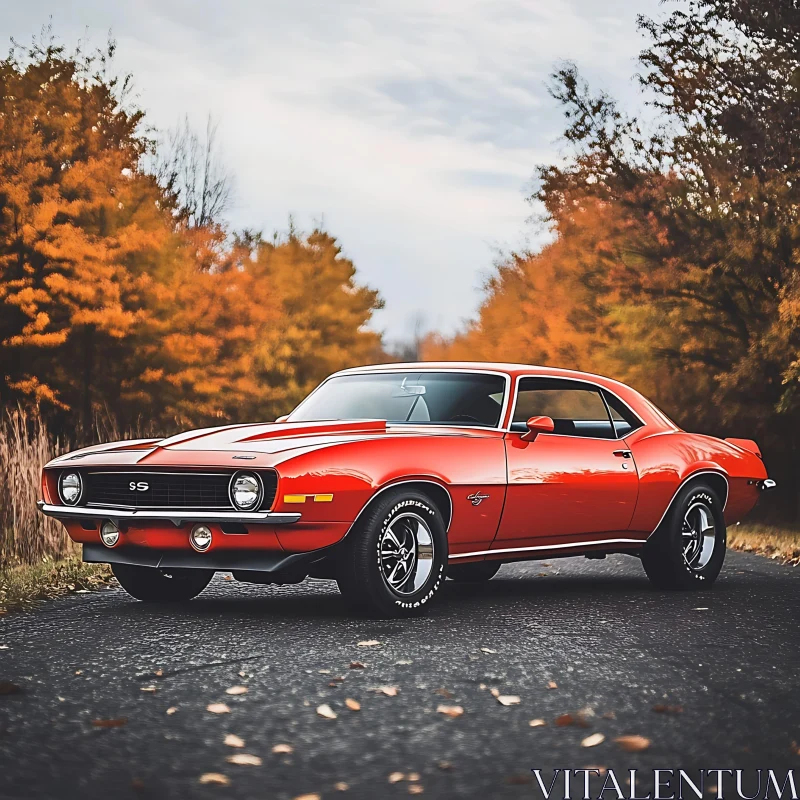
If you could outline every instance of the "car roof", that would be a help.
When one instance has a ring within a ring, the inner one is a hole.
[[[381,364],[360,366],[339,371],[335,374],[367,373],[372,371],[415,370],[453,370],[499,372],[515,377],[523,375],[547,376],[588,381],[612,388],[614,386],[626,386],[619,382],[601,375],[575,370],[546,366],[506,362],[454,361],[429,361],[427,362],[396,362]]]

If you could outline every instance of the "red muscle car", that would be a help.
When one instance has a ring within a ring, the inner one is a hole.
[[[231,572],[236,580],[267,584],[299,582],[308,576],[336,579],[343,595],[357,607],[384,615],[410,615],[426,608],[448,576],[457,581],[488,581],[505,562],[580,555],[595,559],[619,552],[639,557],[651,582],[661,588],[708,587],[716,580],[725,556],[726,528],[752,509],[762,490],[772,488],[757,444],[745,439],[720,439],[683,431],[640,393],[612,379],[573,371],[525,365],[449,362],[387,365],[344,370],[329,377],[288,415],[273,423],[232,425],[186,432],[166,439],[126,441],[89,447],[55,458],[43,468],[41,512],[63,521],[72,539],[83,544],[84,561],[110,563],[122,587],[139,600],[159,602],[187,600],[202,592],[216,571]]]

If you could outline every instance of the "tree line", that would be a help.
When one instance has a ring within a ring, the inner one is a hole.
[[[453,339],[430,334],[420,345],[424,358],[507,360],[570,367],[607,374],[636,386],[688,430],[757,439],[781,488],[775,506],[786,518],[800,519],[800,224],[800,16],[796,0],[689,0],[657,20],[638,20],[645,39],[637,78],[650,107],[644,117],[630,116],[607,94],[593,90],[570,62],[555,69],[550,90],[565,114],[566,159],[538,167],[531,203],[553,240],[537,251],[512,253],[492,272],[477,319]],[[0,66],[0,407],[37,406],[55,432],[71,436],[105,415],[117,429],[163,430],[276,417],[288,410],[324,376],[341,367],[385,359],[380,337],[366,326],[382,302],[377,292],[361,283],[333,235],[323,230],[267,238],[256,232],[231,230],[220,217],[230,196],[230,179],[214,158],[214,125],[200,138],[186,123],[159,140],[132,99],[130,78],[113,75],[113,44],[101,51],[69,50],[46,36],[26,48],[15,45]]]
[[[54,432],[74,437],[76,428],[89,431],[100,416],[118,430],[162,430],[273,417],[287,411],[327,374],[340,368],[381,358],[381,336],[366,329],[372,313],[383,305],[378,293],[358,281],[355,270],[332,235],[320,229],[303,236],[291,226],[285,234],[268,239],[253,231],[231,231],[220,217],[230,196],[230,181],[215,154],[213,125],[202,140],[186,122],[159,142],[131,98],[131,79],[112,74],[113,45],[89,52],[69,51],[46,33],[27,48],[15,44],[0,65],[0,407],[37,406]]]
[[[511,253],[491,275],[477,320],[452,340],[430,335],[423,349],[427,357],[498,359],[572,367],[613,376],[638,387],[687,430],[759,439],[772,475],[782,484],[776,505],[786,517],[800,520],[800,275],[800,13],[796,0],[692,0],[657,20],[640,17],[639,26],[647,41],[639,59],[639,81],[650,106],[643,119],[629,115],[606,93],[593,91],[572,63],[561,64],[552,75],[551,93],[565,111],[565,162],[539,166],[532,203],[554,235],[551,243],[538,251]]]

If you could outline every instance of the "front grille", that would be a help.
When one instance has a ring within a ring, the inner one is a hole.
[[[176,472],[143,471],[119,472],[84,472],[85,492],[80,505],[105,506],[150,509],[178,508],[185,509],[233,509],[228,492],[230,479],[234,473]],[[271,470],[258,470],[264,486],[264,497],[260,506],[262,510],[269,509],[273,504],[277,487],[277,474]]]

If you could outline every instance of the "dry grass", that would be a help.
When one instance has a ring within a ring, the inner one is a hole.
[[[60,523],[39,513],[35,505],[41,494],[41,473],[43,465],[57,454],[68,449],[68,445],[50,437],[45,427],[38,417],[18,409],[4,414],[0,421],[0,570],[5,571],[17,565],[41,564],[45,559],[65,559],[76,554],[77,550]]]
[[[731,526],[728,530],[728,546],[733,549],[750,552],[769,557],[793,565],[800,565],[800,530],[782,527],[754,524]]]
[[[95,590],[109,583],[112,577],[110,567],[103,564],[85,564],[76,557],[59,561],[48,561],[33,565],[16,566],[0,572],[0,613],[25,607],[38,600],[51,599],[78,590]]]

